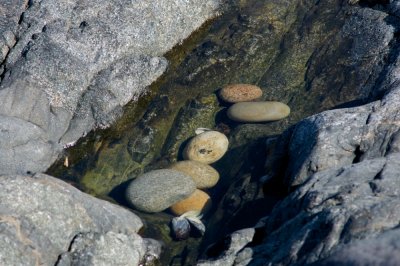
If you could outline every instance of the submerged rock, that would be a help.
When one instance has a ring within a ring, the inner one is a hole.
[[[224,155],[228,148],[229,142],[227,138],[224,134],[216,131],[208,131],[198,135],[191,139],[183,151],[183,155],[185,159],[197,161],[208,164],[218,161]]]
[[[227,114],[229,118],[235,121],[242,122],[261,122],[274,121],[282,119],[286,117],[290,114],[290,108],[286,104],[279,102],[268,101],[266,102],[245,102],[237,103],[233,105],[228,109]]]
[[[126,192],[126,199],[132,206],[139,210],[147,212],[159,212],[184,199],[191,195],[195,190],[196,186],[192,178],[178,171],[170,169],[163,169],[159,170],[153,170],[142,175],[133,180],[129,185]]]
[[[202,216],[199,211],[189,211],[184,213],[178,217],[174,217],[171,222],[171,228],[173,232],[174,236],[177,240],[181,240],[186,239],[188,238],[192,230],[192,228],[195,228],[202,236],[206,230],[205,226],[201,220]]]
[[[223,100],[230,103],[245,102],[251,101],[260,98],[262,95],[262,91],[258,86],[247,84],[233,84],[226,86],[220,90],[219,95],[221,98]]]
[[[196,184],[196,187],[200,189],[205,188],[210,188],[216,185],[219,179],[219,173],[212,167],[206,164],[200,162],[189,160],[180,161],[170,166],[170,168],[180,171],[186,174],[192,178]]]
[[[170,207],[170,210],[176,215],[181,215],[187,212],[192,211],[198,211],[199,213],[206,212],[211,206],[211,200],[210,196],[206,193],[198,189],[196,189],[193,194],[192,194],[188,197],[176,203]]]

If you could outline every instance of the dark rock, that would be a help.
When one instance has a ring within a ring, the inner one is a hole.
[[[393,6],[374,5],[342,6],[334,27],[341,26],[328,33],[330,40],[311,56],[307,64],[306,88],[311,95],[320,91],[322,106],[331,101],[339,102],[346,99],[335,108],[348,107],[324,112],[305,119],[287,131],[277,143],[284,146],[267,161],[269,180],[285,184],[288,194],[271,212],[266,212],[252,240],[239,251],[228,256],[223,252],[215,258],[209,258],[206,265],[307,265],[313,263],[318,266],[325,258],[324,265],[376,265],[385,261],[394,266],[396,261],[389,258],[397,258],[398,244],[389,234],[397,234],[398,222],[400,215],[396,206],[400,196],[398,173],[399,169],[399,108],[400,92],[398,79],[399,47],[397,35],[400,20],[392,15]],[[278,94],[283,86],[296,86],[289,83],[295,80],[294,71],[282,72],[272,67],[267,79],[272,80],[271,95]],[[309,17],[310,22],[324,12],[325,3],[315,5],[316,14]],[[375,54],[376,46],[385,53],[385,57]],[[234,194],[239,195],[250,187],[251,183]],[[294,59],[286,54],[281,56],[281,60]],[[319,88],[333,86],[337,88],[326,91]],[[308,48],[304,47],[297,52],[305,54]],[[297,32],[287,37],[300,37]],[[351,75],[354,79],[344,83]],[[374,41],[365,42],[365,37]],[[377,253],[375,259],[370,255]],[[340,68],[334,68],[339,62]],[[281,77],[280,82],[274,77]],[[326,14],[324,21],[328,21]],[[229,245],[224,250],[229,250]]]

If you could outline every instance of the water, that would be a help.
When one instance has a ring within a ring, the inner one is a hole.
[[[316,58],[315,54],[343,24],[339,19],[335,20],[338,7],[333,3],[323,3],[329,12],[316,11],[314,1],[269,1],[243,0],[231,5],[221,16],[207,23],[182,44],[176,47],[165,56],[171,62],[168,71],[149,88],[149,92],[136,103],[131,103],[126,106],[123,116],[110,129],[94,131],[64,152],[62,158],[49,169],[48,173],[68,181],[87,193],[125,206],[124,189],[129,181],[144,172],[165,167],[181,158],[181,151],[187,139],[194,135],[194,129],[198,127],[214,128],[227,134],[230,140],[230,149],[223,159],[213,165],[219,172],[221,177],[217,186],[207,191],[213,198],[213,208],[206,218],[207,230],[205,237],[194,236],[184,241],[174,241],[171,236],[169,226],[172,215],[168,213],[146,214],[134,211],[145,221],[145,228],[141,233],[145,236],[161,240],[165,245],[160,265],[193,265],[200,254],[204,252],[207,246],[233,230],[254,225],[259,218],[268,214],[274,205],[286,192],[281,189],[279,182],[265,189],[259,180],[270,170],[264,163],[273,153],[275,140],[283,131],[304,117],[333,107],[356,97],[350,93],[337,95],[335,87],[339,83],[346,86],[354,77],[350,74],[332,84],[325,74],[336,70],[334,64],[321,71],[312,71],[322,58]],[[229,83],[247,83],[259,85],[263,90],[263,99],[282,101],[291,107],[292,113],[288,118],[281,121],[269,123],[243,124],[230,121],[225,115],[226,105],[218,101],[216,93],[219,88]],[[315,80],[319,80],[322,85],[316,85]],[[68,167],[64,166],[68,157]]]

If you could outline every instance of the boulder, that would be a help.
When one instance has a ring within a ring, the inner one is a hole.
[[[167,61],[161,56],[180,42],[205,21],[214,16],[219,5],[219,0],[210,0],[201,2],[191,1],[170,1],[142,2],[51,0],[26,2],[14,0],[5,2],[0,8],[1,13],[6,12],[6,16],[0,22],[1,73],[0,94],[0,124],[7,128],[6,134],[16,136],[5,146],[0,146],[1,153],[8,157],[7,161],[0,160],[0,174],[15,173],[40,172],[46,170],[55,159],[63,147],[71,145],[93,128],[109,126],[122,112],[122,107],[132,100],[136,100],[145,92],[145,88],[161,75],[167,67]],[[21,145],[20,143],[33,128],[36,136]],[[7,124],[10,117],[15,119],[13,127],[22,129],[14,132]]]
[[[390,60],[386,61],[381,73],[372,84],[366,83],[356,100],[307,118],[285,132],[276,144],[278,153],[267,160],[269,182],[264,186],[264,191],[272,190],[266,186],[273,184],[284,185],[288,193],[260,222],[251,241],[245,247],[232,253],[227,252],[230,248],[229,243],[216,254],[209,255],[206,265],[374,265],[382,264],[396,265],[399,244],[397,240],[399,214],[397,207],[400,195],[398,174],[400,170],[399,113],[400,91],[398,75],[400,63],[398,41],[393,35],[393,30],[399,30],[399,20],[392,15],[398,13],[398,3],[381,5],[383,1],[361,1],[361,7],[347,7],[353,14],[346,20],[335,41],[345,40],[351,36],[353,48],[344,56],[358,60],[361,53],[374,53],[376,46],[390,43]],[[314,77],[308,89],[313,90],[312,86],[325,86],[327,80],[336,80],[339,76],[332,73]],[[329,65],[329,60],[337,60],[332,54],[337,53],[327,49],[322,52],[327,61],[322,68],[312,67],[308,70],[307,75],[324,72],[323,68]],[[367,33],[374,33],[373,42],[363,42]],[[377,61],[368,61],[372,68],[380,67]],[[353,65],[359,74],[359,68]],[[372,16],[378,19],[372,21]]]
[[[133,213],[123,208],[83,193],[65,182],[44,174],[38,174],[31,176],[14,175],[10,176],[0,176],[0,229],[2,233],[0,237],[0,265],[70,265],[76,262],[80,265],[136,265],[147,257],[146,243],[137,233],[142,226],[140,219]]]

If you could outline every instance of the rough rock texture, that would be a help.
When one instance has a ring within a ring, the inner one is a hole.
[[[370,100],[369,96],[382,95],[373,85],[382,83],[381,77],[385,72],[386,60],[392,61],[392,47],[396,45],[393,38],[395,30],[394,17],[385,12],[357,5],[350,5],[344,0],[326,1],[284,1],[232,0],[227,11],[199,36],[204,38],[197,44],[190,43],[180,48],[188,49],[183,55],[178,52],[172,56],[181,59],[176,66],[171,66],[165,77],[166,81],[159,86],[159,93],[147,102],[139,115],[134,116],[133,126],[114,139],[97,144],[103,147],[95,150],[90,162],[72,150],[69,155],[76,163],[78,170],[70,170],[69,176],[82,175],[87,187],[96,194],[107,194],[124,181],[137,176],[144,171],[164,167],[181,158],[181,147],[196,127],[208,127],[220,130],[229,136],[231,145],[228,154],[217,163],[223,170],[220,176],[227,176],[220,181],[221,190],[226,190],[241,168],[246,172],[251,160],[243,159],[254,153],[249,147],[259,146],[266,138],[280,133],[289,126],[312,114],[344,104],[352,104]],[[291,114],[286,119],[272,123],[237,124],[226,118],[226,110],[219,111],[212,97],[221,87],[235,83],[247,83],[257,85],[263,89],[263,100],[283,102],[291,107]],[[84,174],[80,170],[83,163],[88,169]]]
[[[398,24],[394,9],[377,4],[386,1],[321,1],[241,0],[235,1],[234,11],[212,25],[204,41],[194,49],[168,77],[168,82],[160,87],[160,92],[150,103],[141,119],[132,123],[134,127],[121,141],[117,137],[101,144],[102,148],[96,151],[96,168],[88,172],[88,179],[97,178],[102,181],[97,183],[97,192],[106,193],[122,181],[136,176],[143,170],[155,169],[164,158],[175,159],[180,156],[176,149],[184,140],[188,129],[182,126],[192,120],[199,121],[202,113],[208,115],[214,104],[191,104],[187,109],[196,111],[200,114],[179,116],[179,109],[189,100],[196,98],[200,91],[207,96],[226,84],[235,83],[247,83],[256,84],[263,88],[263,100],[283,101],[293,109],[288,119],[272,123],[248,124],[228,124],[223,112],[218,113],[213,122],[230,135],[230,151],[215,166],[221,174],[221,179],[212,196],[216,198],[216,205],[229,186],[228,192],[208,221],[204,243],[234,228],[233,224],[244,226],[253,226],[257,219],[257,214],[264,216],[270,212],[272,197],[260,198],[262,192],[259,177],[266,173],[259,173],[265,160],[265,138],[281,133],[283,129],[314,113],[333,108],[354,106],[381,99],[383,94],[391,89],[391,81],[387,79],[390,69],[397,57]],[[335,165],[356,163],[361,160],[361,147],[354,146],[359,142],[359,136],[348,129],[355,117],[356,129],[368,115],[358,114],[356,110],[349,110],[344,113],[338,112],[331,115],[331,120],[346,117],[343,127],[334,130],[340,134],[346,132],[350,135],[330,139],[326,147],[328,151],[336,152],[331,146],[341,145],[347,150],[338,150],[338,156],[332,156]],[[282,175],[277,174],[273,180],[285,179],[286,185],[300,179],[299,186],[311,175],[319,170],[308,170],[306,155],[291,153],[287,149],[282,152],[283,156],[281,169]],[[171,252],[175,260],[183,261],[187,258],[198,256],[191,241],[182,245],[184,252],[178,256]],[[320,144],[324,142],[316,130],[303,132],[305,147],[309,147],[308,138]],[[263,234],[257,233],[254,240],[241,255],[242,261],[248,260],[253,246],[262,242]],[[285,133],[286,139],[282,145],[288,147],[290,138],[301,140],[302,129],[298,128],[295,135],[290,132]],[[183,130],[178,139],[174,133],[177,125]],[[289,172],[285,172],[288,158],[293,165]],[[263,188],[278,191],[270,182]],[[160,225],[159,216],[148,220]],[[275,242],[276,246],[283,246],[285,238]],[[364,107],[367,113],[374,108],[374,104]],[[306,246],[301,252],[302,260],[308,251]],[[320,168],[327,160],[315,161]],[[283,191],[294,190],[293,186],[286,186]],[[128,141],[131,145],[127,153],[126,149]],[[273,173],[267,172],[266,181]],[[160,233],[164,239],[168,239],[165,233]],[[318,155],[310,161],[319,160]],[[169,154],[171,146],[174,153]]]
[[[394,266],[399,264],[400,258],[400,244],[399,235],[400,231],[398,230],[391,230],[382,234],[378,238],[360,240],[344,246],[335,252],[327,259],[318,264],[320,265],[370,265],[387,265]]]
[[[79,234],[74,238],[67,253],[62,254],[56,265],[58,266],[81,265],[83,266],[88,265],[117,265],[121,266],[128,265],[140,265],[140,263],[149,263],[155,259],[153,254],[146,254],[143,258],[139,260],[143,254],[143,239],[129,235],[113,232],[108,232],[105,234],[91,233]],[[158,259],[161,250],[158,251],[157,257]]]
[[[18,24],[24,10],[27,8],[28,2],[27,0],[6,0],[1,3],[0,8],[0,58],[0,62],[3,62],[6,58],[11,48],[15,45],[16,41],[16,36]],[[0,64],[0,76],[4,71],[4,66]]]
[[[196,265],[201,266],[207,266],[232,265],[235,260],[235,255],[244,248],[247,244],[251,242],[254,236],[255,230],[252,228],[246,228],[248,229],[243,229],[235,232],[225,239],[223,241],[223,245],[228,246],[228,249],[221,255],[219,259],[212,261],[201,261]]]
[[[338,58],[343,57],[358,59],[361,53],[371,54],[375,52],[372,43],[379,45],[385,44],[390,51],[382,66],[373,60],[369,62],[371,68],[378,67],[383,70],[374,82],[366,82],[360,92],[365,89],[369,90],[363,101],[355,101],[339,107],[360,106],[351,108],[326,111],[303,120],[295,126],[286,131],[277,143],[277,153],[267,161],[269,180],[283,183],[290,192],[260,223],[251,241],[239,251],[227,257],[226,251],[219,254],[205,254],[215,258],[206,261],[211,265],[398,265],[399,242],[396,238],[400,216],[398,209],[400,197],[399,183],[400,163],[399,134],[400,128],[399,45],[398,38],[393,33],[399,30],[398,3],[389,1],[357,1],[362,8],[347,19],[340,34],[369,29],[376,34],[372,42],[364,43],[358,34],[348,35],[354,49],[341,54]],[[337,81],[342,76],[331,72],[330,76],[322,74],[323,79],[315,78],[312,84],[324,84],[325,80]],[[365,14],[387,17],[379,23],[372,23]],[[327,59],[326,64],[330,65],[330,60],[338,60],[330,51],[324,52]],[[221,250],[229,250],[229,243]],[[267,181],[266,187],[274,183]]]
[[[95,127],[106,127],[120,115],[122,107],[129,101],[137,99],[149,84],[162,74],[168,63],[161,56],[202,24],[206,20],[214,16],[219,3],[217,0],[199,1],[88,1],[68,0],[20,1],[2,1],[0,8],[1,17],[0,24],[1,73],[0,96],[0,116],[1,134],[13,136],[6,145],[0,145],[0,173],[20,173],[45,171],[54,160],[62,147],[74,142]],[[27,137],[27,132],[33,132],[31,137]]]
[[[0,265],[55,265],[61,256],[60,265],[69,265],[66,261],[79,263],[73,265],[127,265],[132,263],[136,264],[146,256],[146,246],[143,239],[137,235],[137,231],[142,227],[142,223],[138,217],[129,211],[105,201],[97,199],[81,192],[67,183],[43,174],[37,174],[33,176],[0,176],[0,232]]]
[[[326,261],[326,263],[341,262],[354,262],[364,266],[363,262],[373,262],[386,261],[391,251],[395,257],[399,244],[382,234],[397,229],[400,213],[397,208],[400,198],[400,164],[399,141],[398,134],[400,130],[399,115],[400,87],[395,87],[380,101],[359,107],[327,111],[304,120],[295,127],[288,141],[288,166],[295,165],[294,161],[307,162],[303,165],[312,166],[306,172],[302,167],[288,168],[285,174],[293,180],[298,180],[299,187],[276,206],[270,215],[264,219],[263,229],[258,232],[258,238],[262,238],[262,243],[253,247],[247,247],[234,256],[235,260],[245,261],[251,265],[264,265],[269,262],[275,265],[303,264],[316,262],[329,256],[335,250],[340,249]],[[349,252],[353,250],[359,255],[366,250],[386,244],[392,249],[385,252],[374,253],[373,261],[368,255],[359,257]],[[346,246],[352,240],[365,238],[370,239]],[[302,143],[304,148],[292,148]],[[236,263],[217,265],[247,265]]]

